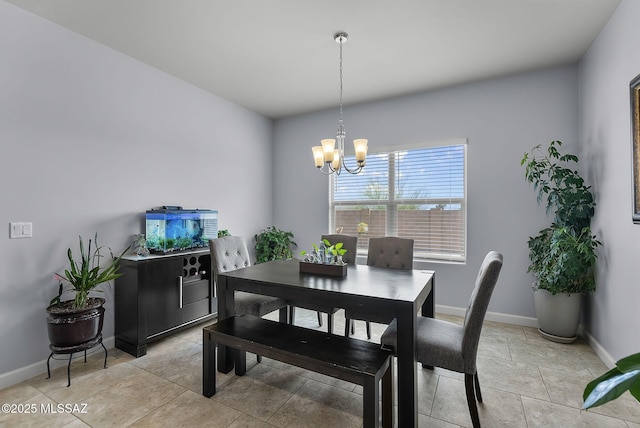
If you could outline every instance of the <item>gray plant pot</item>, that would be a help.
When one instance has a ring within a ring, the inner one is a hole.
[[[554,295],[546,290],[536,289],[534,292],[534,303],[536,314],[538,320],[540,333],[546,338],[553,341],[563,343],[570,343],[576,340],[576,335],[581,313],[582,294],[559,293]]]

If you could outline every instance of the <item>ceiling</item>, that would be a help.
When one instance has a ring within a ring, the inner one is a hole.
[[[548,67],[575,63],[582,58],[621,0],[316,0],[5,0],[11,3],[226,99],[271,118],[279,118],[339,105],[339,45],[332,39],[335,32],[346,31],[350,37],[344,48],[344,103],[351,104]]]

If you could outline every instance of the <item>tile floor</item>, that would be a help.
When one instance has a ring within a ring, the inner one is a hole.
[[[218,374],[218,393],[210,400],[201,395],[201,326],[197,326],[150,345],[147,356],[136,359],[117,349],[109,350],[108,369],[102,369],[103,352],[92,354],[86,364],[80,358],[72,362],[72,385],[67,389],[66,366],[53,370],[51,380],[42,375],[0,391],[0,402],[31,406],[36,412],[28,414],[0,414],[0,427],[28,426],[33,427],[156,427],[160,426],[211,427],[362,427],[361,387],[267,359],[260,364],[248,355],[249,369],[244,377]],[[587,412],[580,410],[582,391],[587,382],[606,371],[606,367],[583,340],[567,346],[546,341],[532,328],[485,322],[477,358],[484,402],[479,408],[481,422],[484,428],[503,427],[598,427],[640,428],[640,404],[627,393],[618,400]],[[462,375],[439,369],[432,371],[419,369],[419,427],[470,427]],[[298,309],[296,324],[317,329],[315,313]],[[340,311],[336,316],[336,333],[344,330],[344,317]],[[385,326],[373,325],[374,340],[378,341]],[[364,339],[364,324],[358,321],[355,334]],[[461,322],[461,318],[439,315],[453,322]],[[71,414],[57,404],[70,405]],[[58,411],[44,413],[43,408]]]

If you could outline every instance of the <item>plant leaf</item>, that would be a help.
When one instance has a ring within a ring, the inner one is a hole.
[[[636,382],[640,382],[640,370],[635,370],[628,372],[620,372],[617,367],[612,369],[603,375],[589,383],[585,389],[583,396],[584,400],[582,409],[588,409],[594,407],[599,406],[617,398],[632,387]]]
[[[616,365],[620,371],[625,372],[636,370],[640,370],[640,353],[636,353],[621,359],[617,361]]]

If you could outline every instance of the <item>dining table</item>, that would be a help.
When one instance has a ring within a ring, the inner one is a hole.
[[[300,261],[296,259],[271,261],[219,274],[217,279],[218,319],[224,319],[235,314],[234,291],[242,291],[283,298],[291,305],[304,307],[306,303],[346,309],[365,314],[371,313],[397,320],[398,333],[396,354],[397,362],[397,399],[399,427],[418,427],[416,336],[417,314],[428,317],[434,317],[435,272],[427,270],[403,270],[361,265],[348,265],[346,276],[334,276],[300,272]],[[226,374],[234,368],[233,350],[219,344],[217,356],[217,370]]]

